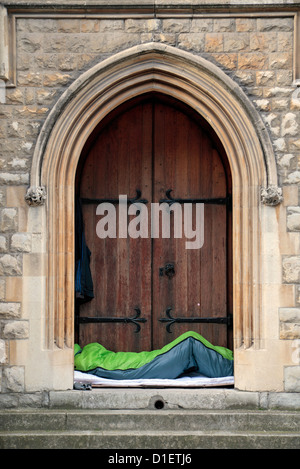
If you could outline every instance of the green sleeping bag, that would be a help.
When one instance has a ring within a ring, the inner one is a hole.
[[[110,379],[174,379],[189,371],[195,371],[207,377],[221,377],[233,375],[233,353],[228,348],[213,345],[198,333],[190,331],[181,335],[176,339],[162,348],[158,350],[138,352],[115,352],[107,350],[105,347],[98,343],[92,343],[87,345],[82,349],[76,344],[74,350],[74,364],[75,370],[93,374],[99,377]]]

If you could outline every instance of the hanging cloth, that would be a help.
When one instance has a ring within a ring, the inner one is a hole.
[[[91,252],[86,244],[81,202],[79,197],[77,197],[75,207],[75,289],[76,297],[80,303],[88,302],[94,298],[93,283],[90,267],[90,262]]]

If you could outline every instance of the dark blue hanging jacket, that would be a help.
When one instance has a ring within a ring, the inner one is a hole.
[[[81,202],[79,197],[77,197],[75,207],[75,285],[76,299],[83,303],[90,301],[94,298],[93,282],[90,267],[90,262],[91,252],[86,244]]]

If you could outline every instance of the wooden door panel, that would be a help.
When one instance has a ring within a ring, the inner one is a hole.
[[[135,317],[137,308],[141,310],[141,315],[147,322],[142,324],[142,334],[134,333],[136,325],[128,323],[101,323],[81,324],[80,329],[80,343],[99,342],[111,350],[129,350],[134,351],[151,348],[151,239],[119,238],[119,204],[115,205],[117,225],[117,237],[100,239],[96,232],[96,227],[101,217],[96,215],[97,204],[84,204],[83,209],[87,244],[91,251],[91,268],[95,293],[95,298],[90,302],[80,306],[80,317]],[[130,110],[110,123],[98,137],[88,155],[81,178],[81,198],[118,199],[120,195],[125,195],[129,198],[135,198],[137,189],[142,190],[142,197],[151,201],[152,139],[152,105],[143,105]],[[132,217],[128,217],[128,222]]]
[[[135,197],[137,189],[141,190],[143,199],[147,199],[149,236],[145,238],[120,238],[118,230],[116,238],[99,239],[95,229],[100,218],[96,213],[96,205],[83,205],[83,211],[87,243],[92,252],[91,269],[94,283],[95,297],[92,301],[80,306],[80,317],[95,316],[133,318],[138,307],[144,322],[139,333],[135,333],[135,324],[118,323],[80,324],[80,344],[98,341],[111,350],[138,351],[160,348],[186,330],[195,330],[214,344],[227,346],[227,326],[222,324],[174,323],[168,333],[166,326],[167,310],[174,318],[225,317],[230,309],[231,287],[228,283],[228,235],[230,226],[227,205],[204,204],[204,243],[201,249],[186,249],[186,237],[174,238],[173,229],[169,238],[151,238],[151,202],[158,204],[167,197],[168,189],[174,199],[226,198],[228,190],[227,174],[217,148],[198,120],[175,106],[155,98],[139,103],[113,119],[101,130],[87,156],[81,175],[80,196],[84,198],[118,199],[119,195],[126,195],[131,198]],[[176,274],[170,279],[164,270],[166,264],[173,264]],[[120,207],[115,204],[117,221]],[[175,220],[171,211],[171,228]],[[184,215],[184,205],[180,204],[181,210]]]
[[[220,345],[227,345],[227,325],[189,323],[173,324],[170,333],[166,330],[166,323],[160,321],[166,314],[167,308],[172,308],[171,313],[173,317],[187,318],[198,317],[223,317],[227,315],[227,294],[226,235],[227,225],[226,206],[204,204],[204,243],[202,249],[186,249],[186,238],[178,239],[153,239],[153,323],[157,330],[153,329],[153,347],[158,348],[189,329],[197,331],[209,340]],[[226,197],[226,174],[219,156],[210,139],[193,119],[176,109],[162,104],[157,104],[155,108],[154,153],[154,191],[153,200],[158,201],[165,197],[166,190],[172,189],[172,197],[182,199]],[[170,279],[165,275],[159,275],[160,269],[168,263],[174,263],[175,275]],[[184,213],[184,203],[182,209]]]

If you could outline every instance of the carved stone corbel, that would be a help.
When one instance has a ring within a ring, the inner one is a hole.
[[[29,187],[25,196],[26,203],[30,206],[40,206],[44,204],[46,199],[46,191],[45,187],[41,186],[32,186],[30,187]]]
[[[273,206],[279,205],[283,200],[282,192],[281,188],[275,185],[271,185],[269,186],[261,189],[261,202],[266,205]]]

